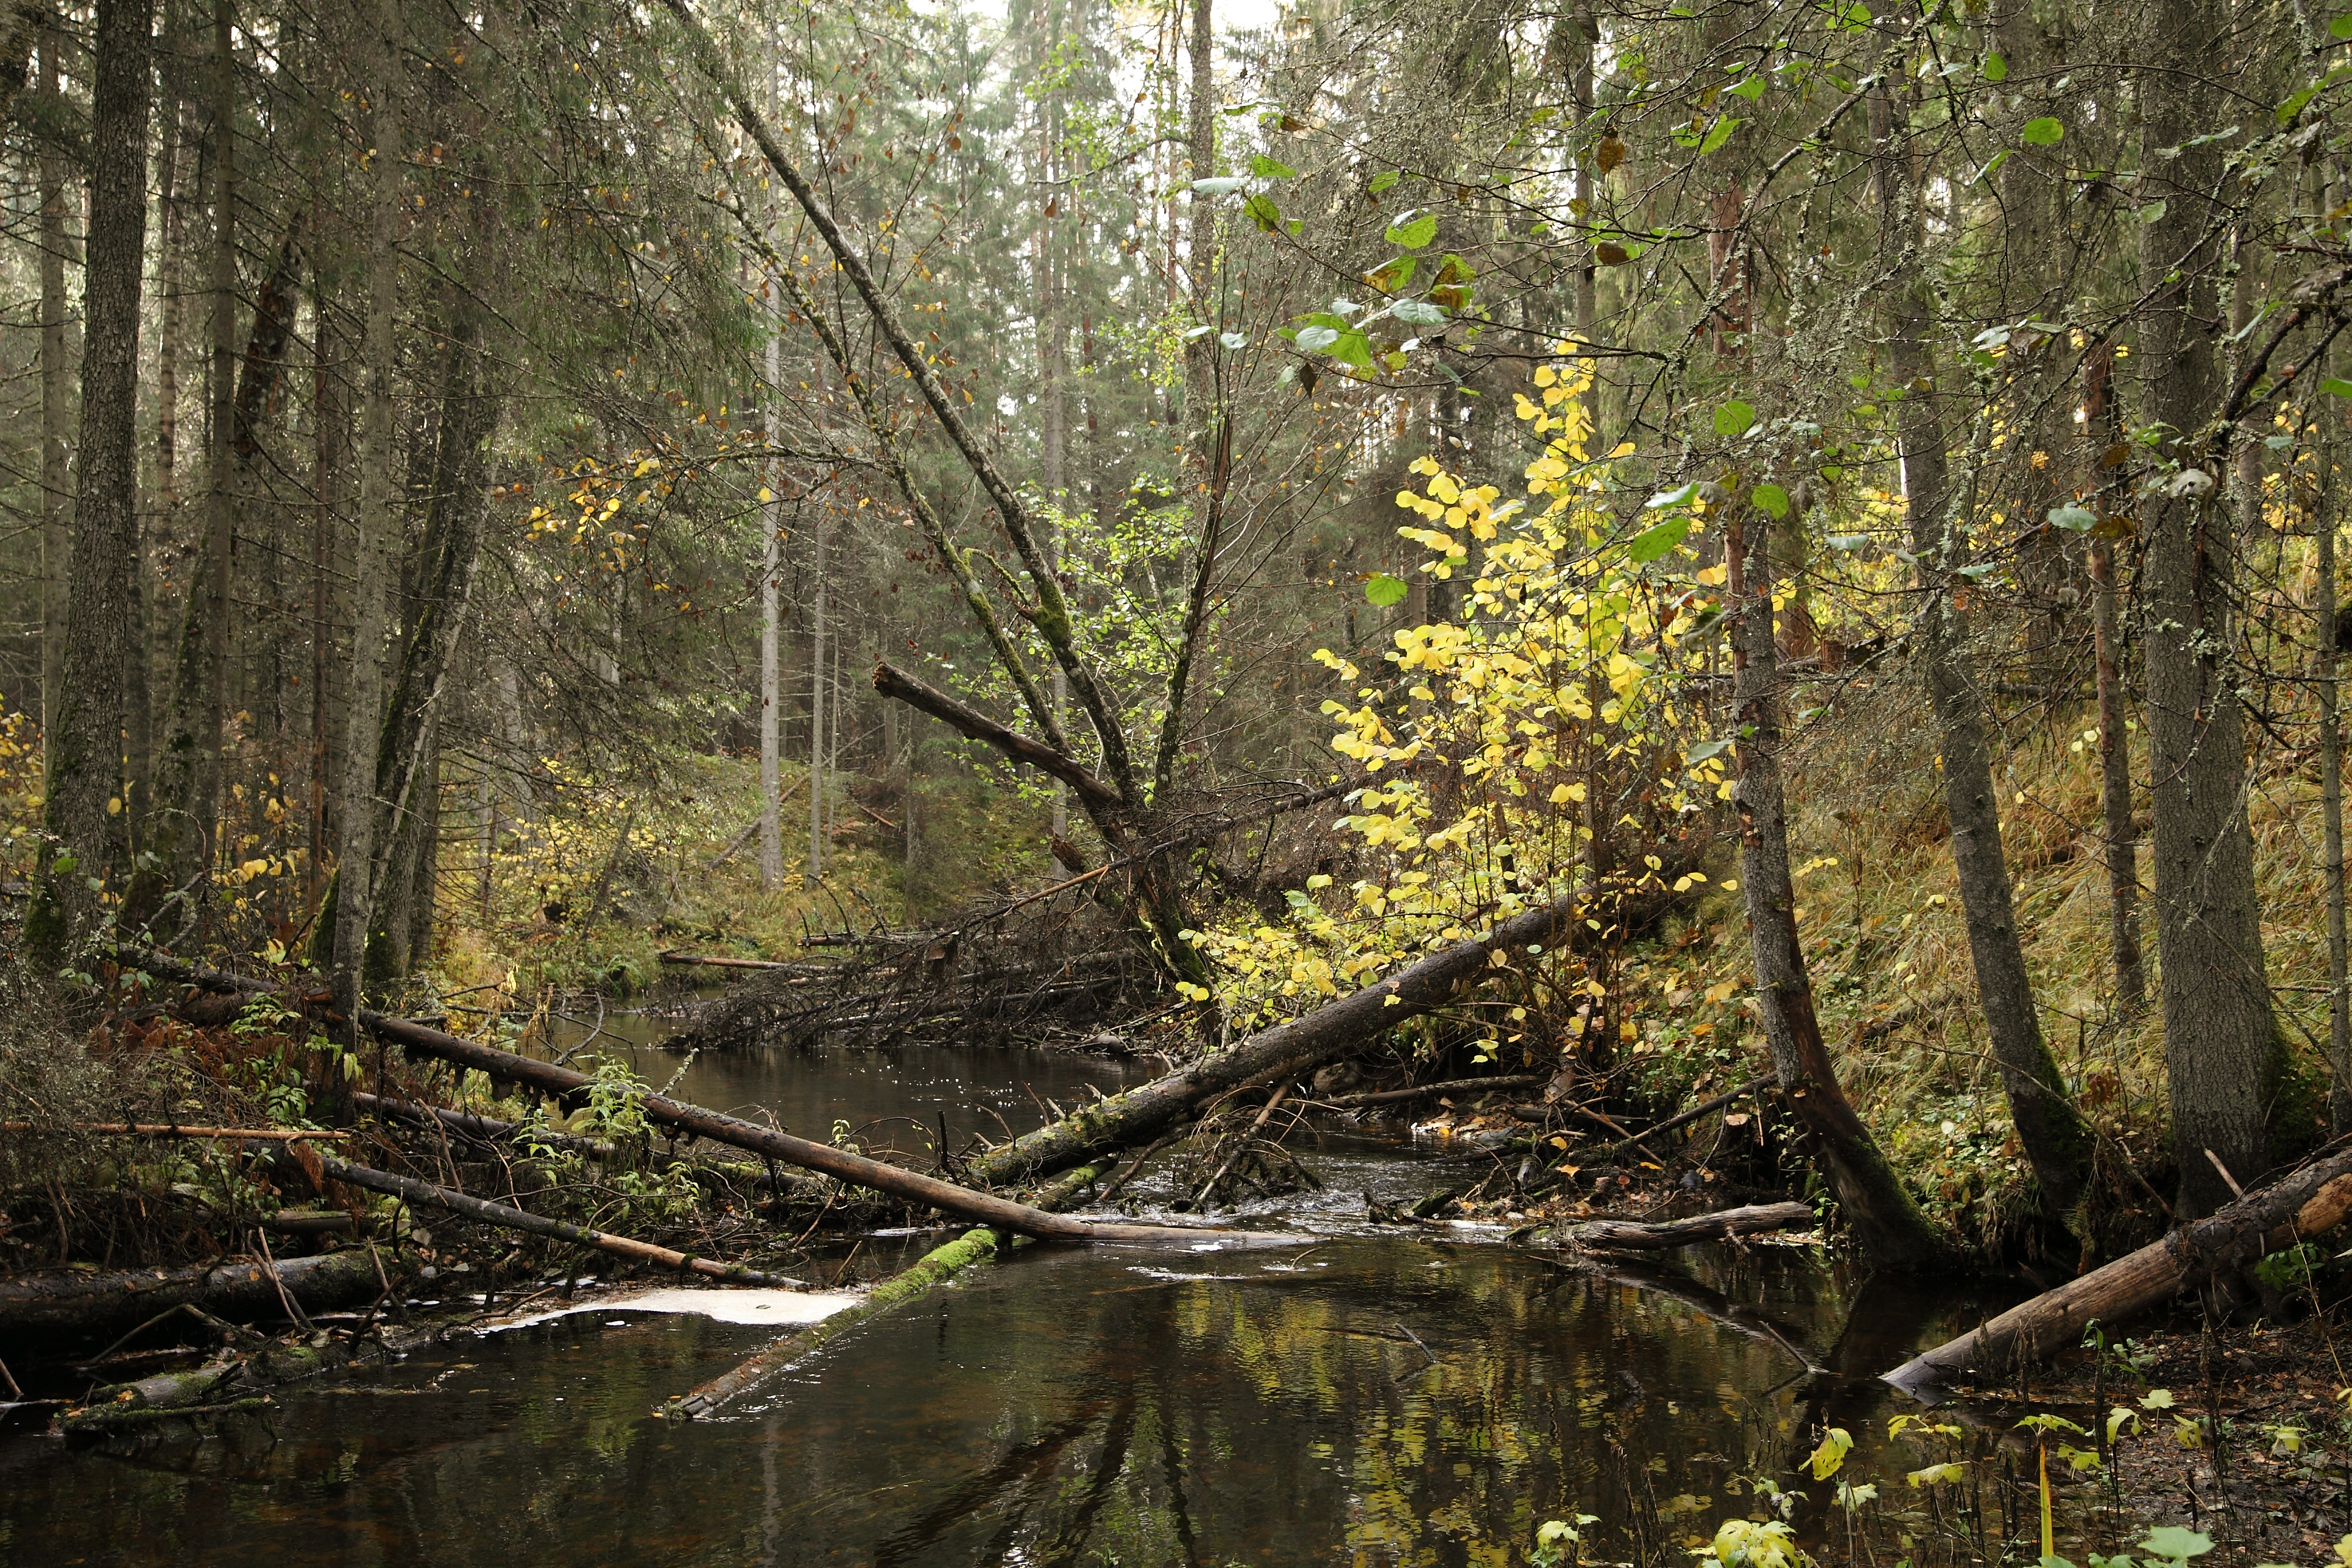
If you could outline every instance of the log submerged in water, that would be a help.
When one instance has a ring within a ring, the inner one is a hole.
[[[2089,1322],[2113,1323],[2157,1306],[2200,1282],[2235,1270],[2336,1227],[2352,1214],[2352,1150],[2340,1150],[2253,1190],[2204,1219],[2187,1224],[2148,1246],[2010,1310],[1969,1332],[1920,1354],[1885,1376],[1885,1381],[1915,1395],[1964,1371],[2000,1375],[2078,1343]]]

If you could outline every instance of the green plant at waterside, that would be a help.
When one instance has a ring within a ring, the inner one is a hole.
[[[1574,1568],[1580,1563],[1583,1531],[1588,1526],[1598,1521],[1598,1515],[1573,1513],[1569,1520],[1551,1520],[1538,1528],[1535,1549],[1528,1559],[1538,1568]]]

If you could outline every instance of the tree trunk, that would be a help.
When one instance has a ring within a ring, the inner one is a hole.
[[[2334,1228],[2352,1212],[2352,1152],[2336,1153],[2263,1186],[2148,1246],[2008,1310],[1971,1332],[1926,1352],[1885,1377],[1906,1392],[1933,1384],[1962,1370],[1999,1376],[2080,1343],[2084,1330],[2093,1320],[2111,1327],[2208,1279],[2229,1273]]]
[[[388,1251],[379,1257],[367,1247],[269,1263],[257,1259],[227,1261],[168,1270],[152,1268],[98,1274],[79,1272],[13,1275],[0,1279],[0,1329],[16,1335],[37,1332],[92,1336],[132,1328],[185,1302],[231,1321],[279,1317],[284,1311],[279,1289],[305,1307],[327,1310],[365,1301],[382,1292],[385,1278],[400,1279],[404,1271],[401,1258]]]
[[[2130,792],[2130,750],[2125,713],[2127,692],[2121,675],[2121,635],[2115,560],[2116,520],[2125,451],[2121,412],[2113,380],[2114,354],[2110,348],[2087,359],[2086,425],[2098,462],[2111,478],[2100,485],[2088,568],[2092,583],[2104,849],[2110,895],[2110,942],[2118,1006],[2134,1015],[2146,1005],[2145,969],[2138,931],[2137,837]]]
[[[1780,759],[1780,701],[1769,552],[1763,539],[1747,540],[1744,508],[1732,509],[1727,543],[1738,733],[1734,804],[1739,818],[1741,890],[1749,924],[1761,1023],[1780,1088],[1820,1146],[1832,1189],[1856,1237],[1875,1259],[1895,1268],[1916,1268],[1941,1256],[1942,1247],[1843,1093],[1822,1037],[1796,923]]]
[[[2244,1180],[2271,1163],[2267,1119],[2284,1066],[2266,984],[2244,792],[2246,777],[2230,606],[2235,542],[2221,471],[2196,467],[2205,455],[2194,438],[2223,403],[2214,341],[2220,328],[2215,193],[2225,176],[2215,101],[2205,68],[2228,17],[2208,0],[2154,0],[2145,12],[2141,164],[2147,199],[2164,198],[2157,216],[2141,226],[2140,271],[2156,290],[2144,310],[2134,363],[2147,365],[2146,414],[2168,434],[2157,457],[2179,470],[2142,513],[2148,539],[2142,602],[2153,787],[2155,879],[2166,1061],[2181,1213],[2191,1217],[2212,1212],[2231,1195],[2208,1152]]]
[[[144,252],[152,0],[100,0],[94,24],[95,72],[87,167],[91,189],[85,290],[86,333],[79,439],[80,483],[75,510],[65,658],[44,810],[45,842],[34,902],[24,920],[23,937],[28,950],[53,958],[97,935],[101,889],[121,897],[130,870],[120,768],[123,690],[121,624],[137,584],[137,383],[141,276]]]
[[[167,883],[180,883],[199,867],[212,865],[219,812],[230,623],[229,591],[236,517],[235,437],[237,266],[236,151],[236,87],[231,0],[215,0],[213,26],[212,265],[209,331],[207,489],[202,545],[186,589],[150,838],[163,860],[162,875]],[[265,331],[263,316],[257,313],[256,339]]]
[[[2340,1137],[2352,1131],[2352,997],[2347,994],[2347,950],[2338,641],[2338,605],[2336,574],[2336,522],[2333,468],[2336,449],[2334,432],[2338,417],[2331,409],[2326,415],[2320,454],[2317,504],[2315,509],[2317,694],[2320,721],[2317,741],[2320,752],[2329,1007],[2328,1058],[2332,1081],[2329,1104],[2331,1136]]]
[[[762,511],[764,538],[761,585],[761,706],[759,724],[761,813],[758,825],[761,886],[772,892],[782,886],[783,871],[780,789],[782,677],[780,658],[782,544],[783,527],[781,471],[771,470],[769,484],[772,500]],[[782,440],[774,404],[782,395],[780,331],[770,335],[766,347],[766,395],[762,402],[765,426],[772,447]]]
[[[1932,329],[1919,265],[1918,195],[1904,173],[1912,157],[1907,122],[1891,90],[1883,82],[1872,94],[1875,194],[1882,211],[1882,252],[1894,269],[1881,289],[1891,378],[1907,392],[1895,408],[1911,539],[1922,588],[1917,631],[1924,679],[1937,721],[1949,836],[1982,1011],[2018,1138],[2052,1215],[2069,1215],[2084,1197],[2091,1143],[2041,1030],[2022,949],[2004,851],[1984,704],[1966,654],[1967,630],[1955,587],[1965,548],[1955,520],[1966,499],[1950,486],[1940,407],[1927,345]]]
[[[68,446],[70,398],[66,268],[69,245],[64,159],[45,137],[38,155],[39,245],[39,367],[41,406],[41,447],[39,456],[41,584],[41,666],[40,716],[46,740],[58,715],[65,652],[70,534],[69,502],[72,481]],[[62,37],[53,22],[43,26],[39,37],[40,91],[49,121],[54,125],[62,108],[58,80]]]
[[[401,536],[401,507],[394,475],[395,347],[394,318],[398,301],[400,210],[404,204],[403,128],[400,102],[402,14],[398,0],[379,0],[373,13],[362,21],[370,57],[372,173],[367,311],[362,351],[369,374],[362,417],[360,477],[353,578],[353,626],[336,873],[318,929],[343,1016],[357,1020],[366,941],[373,899],[379,809],[375,793],[383,706],[383,647],[391,551]]]

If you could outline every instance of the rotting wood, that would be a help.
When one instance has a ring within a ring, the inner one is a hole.
[[[534,1129],[474,1113],[383,1098],[364,1091],[353,1092],[353,1104],[362,1111],[415,1124],[434,1122],[472,1143],[522,1153],[529,1144],[541,1144],[603,1163],[618,1163],[636,1158],[656,1170],[675,1169],[782,1192],[820,1194],[835,1189],[824,1178],[784,1172],[746,1162],[722,1163],[625,1149],[612,1142],[545,1129]]]
[[[1256,1034],[1185,1068],[1097,1102],[1077,1113],[1000,1146],[968,1167],[978,1179],[1006,1184],[1059,1171],[1101,1152],[1142,1142],[1210,1099],[1255,1081],[1300,1076],[1353,1049],[1375,1036],[1451,1001],[1458,987],[1497,967],[1495,960],[1546,942],[1575,919],[1581,906],[1580,895],[1571,894],[1496,924],[1489,932],[1449,946],[1382,980],[1300,1016]]]
[[[0,1132],[17,1133],[40,1132],[108,1136],[171,1137],[202,1140],[236,1140],[261,1142],[336,1141],[350,1137],[345,1131],[307,1130],[234,1128],[163,1124],[110,1123],[68,1124],[58,1128],[28,1121],[0,1122]]]
[[[1004,1242],[992,1228],[977,1227],[926,1255],[912,1266],[876,1286],[863,1301],[783,1336],[728,1372],[665,1404],[654,1414],[670,1419],[693,1419],[708,1415],[745,1394],[843,1330],[878,1314],[950,1279],[971,1266],[994,1257]]]
[[[790,963],[680,953],[675,951],[664,951],[656,955],[658,963],[685,966],[703,966],[762,971],[791,970],[801,966]]]
[[[313,1257],[284,1259],[274,1264],[242,1258],[179,1268],[145,1268],[102,1273],[51,1272],[0,1277],[0,1332],[88,1335],[121,1332],[177,1304],[194,1304],[226,1321],[250,1321],[283,1317],[280,1290],[307,1310],[331,1310],[371,1300],[380,1294],[383,1279],[398,1279],[414,1266],[414,1260],[363,1247]],[[378,1275],[378,1255],[385,1273]]]
[[[1358,1093],[1313,1101],[1315,1108],[1347,1110],[1409,1102],[1452,1094],[1471,1094],[1511,1089],[1532,1088],[1546,1081],[1544,1075],[1514,1075],[1438,1082],[1402,1089]]]
[[[2352,1150],[2337,1144],[2336,1150],[2137,1251],[2011,1309],[1969,1333],[1937,1346],[1885,1375],[1885,1381],[1916,1395],[1964,1371],[1999,1376],[2076,1344],[2090,1321],[2116,1324],[2209,1279],[2225,1275],[2336,1227],[2352,1212]]]
[[[1677,1220],[1654,1223],[1604,1219],[1567,1227],[1556,1233],[1559,1240],[1587,1248],[1618,1251],[1667,1250],[1698,1243],[1811,1226],[1818,1217],[1811,1205],[1799,1201],[1741,1206]]]
[[[973,1221],[1046,1239],[1120,1242],[1200,1241],[1218,1233],[1188,1227],[1090,1223],[1071,1219],[985,1193],[652,1093],[635,1096],[636,1108],[652,1122],[750,1152]],[[410,1053],[482,1071],[495,1079],[536,1088],[563,1100],[583,1100],[592,1082],[588,1075],[449,1035],[426,1026],[362,1008],[358,1020],[363,1028]],[[187,964],[160,953],[130,954],[152,973],[214,990],[262,992],[278,989],[258,981]]]
[[[427,1205],[485,1224],[592,1247],[611,1255],[736,1283],[779,1288],[803,1288],[803,1281],[688,1254],[645,1241],[585,1227],[472,1196],[422,1181],[324,1156],[321,1166],[330,1179],[402,1198],[412,1205]]]

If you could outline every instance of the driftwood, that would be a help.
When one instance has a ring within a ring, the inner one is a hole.
[[[82,1405],[63,1414],[56,1424],[60,1434],[68,1437],[110,1436],[166,1421],[260,1408],[263,1390],[344,1369],[357,1362],[379,1363],[387,1358],[383,1345],[352,1345],[331,1339],[320,1345],[269,1345],[256,1353],[95,1389]]]
[[[1013,1232],[1052,1239],[1129,1242],[1200,1241],[1203,1233],[1198,1229],[1081,1222],[740,1120],[655,1093],[635,1096],[635,1104],[649,1121],[898,1197],[908,1202]],[[592,1081],[586,1074],[455,1037],[409,1020],[361,1009],[360,1026],[409,1053],[484,1071],[489,1077],[541,1089],[562,1100],[583,1100]],[[190,965],[164,955],[145,953],[137,960],[153,973],[217,991],[266,991],[273,988],[258,982]]]
[[[1603,1219],[1572,1226],[1557,1233],[1560,1240],[1589,1248],[1617,1251],[1666,1250],[1698,1243],[1811,1226],[1818,1217],[1811,1205],[1798,1201],[1777,1204],[1743,1206],[1674,1221],[1651,1223]]]
[[[1101,1152],[1146,1142],[1206,1100],[1250,1083],[1294,1079],[1351,1051],[1387,1029],[1450,1002],[1457,989],[1532,944],[1544,943],[1574,920],[1580,898],[1570,895],[1497,924],[1489,933],[1449,946],[1368,987],[1243,1040],[1185,1068],[1096,1102],[1076,1114],[1012,1141],[971,1163],[976,1177],[1003,1185],[1058,1171]]]
[[[106,1273],[39,1273],[0,1278],[0,1333],[98,1334],[134,1327],[173,1307],[187,1303],[230,1321],[282,1317],[288,1299],[306,1309],[330,1310],[372,1300],[410,1266],[394,1255],[359,1247],[315,1257],[278,1260],[241,1259],[174,1269],[148,1268]]]
[[[588,1228],[475,1197],[422,1181],[322,1156],[325,1175],[339,1182],[399,1197],[411,1204],[431,1205],[485,1224],[588,1247],[614,1256],[742,1284],[795,1289],[803,1282],[679,1252],[652,1243]]]
[[[667,1403],[654,1414],[674,1419],[692,1419],[707,1415],[750,1392],[843,1330],[877,1315],[950,1279],[965,1268],[993,1257],[1004,1243],[996,1231],[978,1227],[926,1255],[914,1265],[874,1287],[863,1301],[785,1335],[726,1373]]]
[[[1402,1089],[1343,1095],[1314,1102],[1318,1108],[1347,1110],[1412,1102],[1454,1093],[1472,1094],[1500,1089],[1530,1088],[1547,1080],[1540,1075],[1516,1075],[1438,1082]]]
[[[1970,1332],[1927,1351],[1885,1375],[1885,1381],[1915,1394],[1964,1370],[2000,1374],[2076,1344],[2089,1322],[2114,1323],[2147,1310],[2205,1280],[2241,1269],[2262,1258],[2332,1229],[2352,1213],[2352,1150],[2339,1149],[2125,1257],[2010,1310]]]
[[[790,970],[800,967],[790,963],[681,953],[674,951],[666,951],[657,954],[657,963],[685,966],[702,966],[761,971]]]

